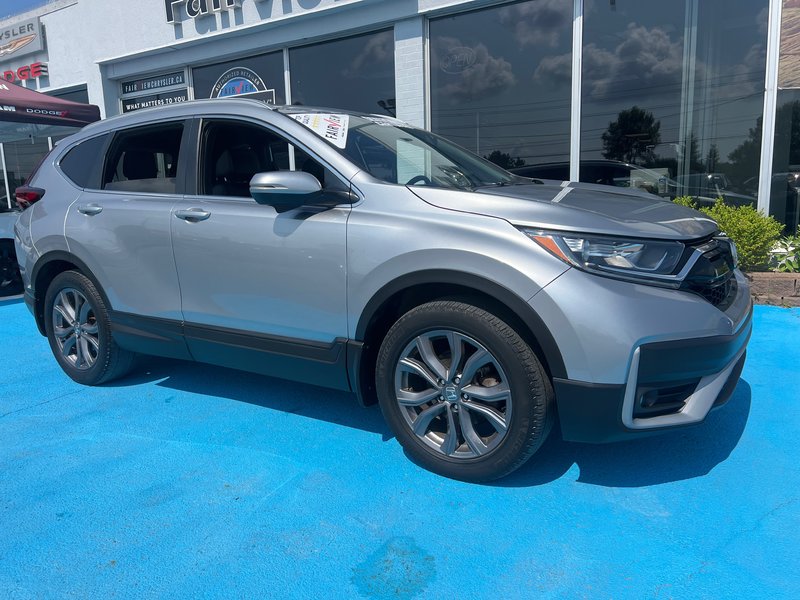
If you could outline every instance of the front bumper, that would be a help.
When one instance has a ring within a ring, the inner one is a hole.
[[[634,349],[627,382],[623,384],[598,384],[555,378],[554,386],[562,432],[564,440],[595,443],[615,441],[702,422],[713,408],[721,406],[731,397],[743,369],[747,346],[752,330],[752,308],[734,335],[705,337],[642,344]]]

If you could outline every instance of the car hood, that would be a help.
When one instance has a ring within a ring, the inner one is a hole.
[[[605,186],[591,184],[547,182],[543,184],[520,184],[479,188],[474,191],[466,191],[410,185],[410,190],[427,203],[444,209],[478,214],[505,219],[514,225],[562,231],[592,233],[629,237],[683,240],[703,238],[719,231],[716,223],[702,213],[650,194],[634,191],[621,191]]]

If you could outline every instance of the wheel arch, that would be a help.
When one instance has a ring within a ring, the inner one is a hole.
[[[44,320],[44,301],[47,289],[55,277],[61,273],[71,270],[77,271],[89,279],[98,291],[107,309],[112,310],[104,290],[85,263],[75,256],[65,251],[51,251],[41,256],[34,266],[30,277],[35,321],[41,334],[46,335]]]
[[[377,354],[381,342],[394,322],[409,310],[427,302],[446,299],[464,301],[495,314],[516,329],[537,355],[549,377],[566,377],[566,371],[561,353],[549,329],[541,318],[526,301],[504,286],[480,276],[458,271],[436,269],[416,272],[402,276],[388,283],[372,296],[362,312],[356,328],[355,338],[359,351],[352,353],[352,360],[348,360],[349,375],[352,387],[362,404],[368,405],[376,403],[374,376]]]

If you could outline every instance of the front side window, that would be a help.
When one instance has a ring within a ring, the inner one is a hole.
[[[519,182],[519,178],[436,135],[389,118],[313,112],[304,112],[299,108],[285,108],[280,111],[303,124],[327,141],[352,162],[378,179],[387,183],[407,185],[421,185],[468,190],[484,186],[513,184]]]
[[[315,176],[325,190],[346,189],[337,177],[318,161],[274,132],[257,125],[233,121],[220,120],[205,122],[203,129],[198,188],[201,195],[222,196],[244,198],[250,198],[249,182],[256,173],[291,170],[292,163],[296,170],[307,172]]]
[[[117,134],[111,146],[105,166],[103,177],[103,190],[172,194],[176,193],[176,177],[179,153],[184,124],[180,123],[169,123],[126,130]]]

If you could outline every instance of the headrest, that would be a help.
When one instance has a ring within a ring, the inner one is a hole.
[[[251,176],[261,170],[259,161],[255,151],[249,146],[241,146],[230,149],[230,156],[232,161],[233,173]]]
[[[215,167],[215,174],[217,178],[228,177],[233,173],[233,163],[230,152],[228,149],[222,152],[217,160]]]
[[[152,152],[143,150],[126,150],[123,160],[123,174],[127,180],[150,179],[157,178],[158,170],[155,156]]]

